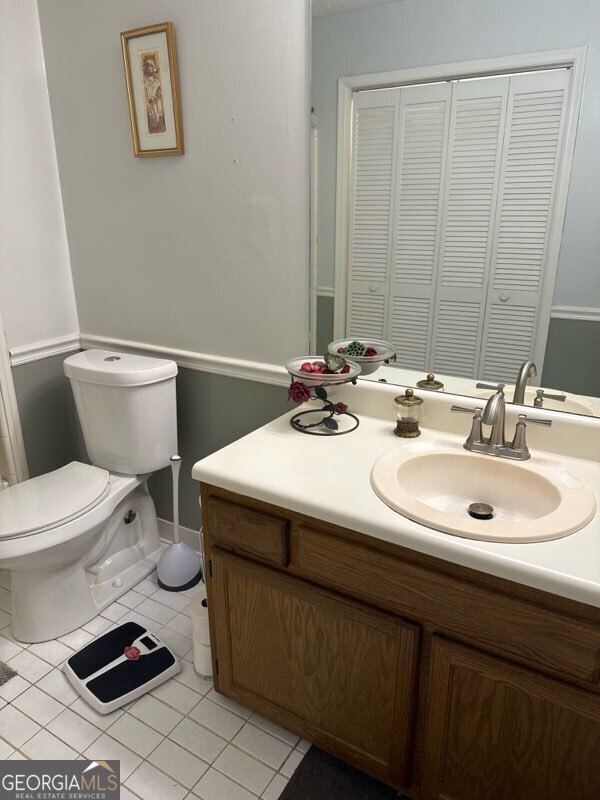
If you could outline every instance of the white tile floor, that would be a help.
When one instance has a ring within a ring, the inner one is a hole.
[[[277,800],[310,744],[215,692],[211,682],[200,680],[193,668],[191,622],[188,611],[190,590],[184,593],[168,593],[158,587],[154,573],[79,630],[48,643],[25,645],[14,640],[11,633],[10,575],[0,570],[0,659],[11,665],[19,674],[0,687],[0,759],[57,759],[61,758],[120,759],[123,800],[195,800]],[[157,633],[181,657],[182,673],[126,707],[104,716],[93,711],[76,693],[59,669],[65,659],[95,636],[131,618]]]

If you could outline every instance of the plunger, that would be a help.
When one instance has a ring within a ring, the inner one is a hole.
[[[179,525],[179,474],[182,460],[180,456],[174,454],[170,459],[172,474],[173,496],[173,544],[169,545],[160,558],[157,569],[158,583],[161,588],[168,591],[182,591],[190,588],[197,584],[202,578],[202,563],[200,555],[180,540]]]

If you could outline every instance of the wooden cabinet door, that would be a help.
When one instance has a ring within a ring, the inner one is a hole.
[[[220,691],[390,784],[406,786],[414,702],[418,629],[395,618],[292,577],[215,548],[212,552],[213,579],[211,597],[214,635],[219,669],[217,684]]]
[[[598,800],[600,796],[600,697],[534,673],[528,670],[435,636],[432,647],[423,772],[423,800],[550,800],[557,797],[566,800]]]

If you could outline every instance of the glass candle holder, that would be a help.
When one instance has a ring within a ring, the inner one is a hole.
[[[419,428],[419,423],[421,418],[423,403],[423,399],[415,395],[413,389],[406,388],[404,395],[397,396],[394,400],[394,411],[397,422],[395,431],[395,435],[405,438],[415,438],[420,436],[421,432]]]

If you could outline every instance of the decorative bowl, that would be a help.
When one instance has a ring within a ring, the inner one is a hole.
[[[306,362],[313,363],[322,361],[323,360],[316,356],[295,357],[286,363],[286,368],[288,372],[295,380],[300,381],[308,387],[342,384],[354,380],[361,372],[361,366],[356,363],[348,361],[349,372],[343,373],[338,372],[334,373],[314,373],[302,371],[300,368]]]
[[[331,342],[328,346],[328,351],[333,354],[342,356],[347,362],[357,364],[361,366],[361,374],[368,375],[377,370],[383,361],[387,361],[395,356],[396,352],[395,348],[388,342],[381,340],[363,339],[355,337]],[[373,356],[355,356],[337,352],[341,348],[345,348],[354,341],[358,341],[364,344],[365,348],[371,347],[377,351],[377,355]]]

